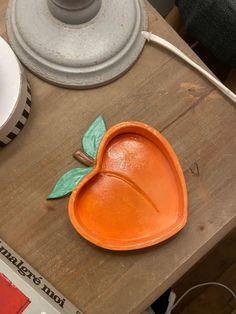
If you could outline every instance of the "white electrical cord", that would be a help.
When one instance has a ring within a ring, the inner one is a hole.
[[[160,45],[161,46],[172,52],[190,65],[197,70],[211,82],[215,86],[235,103],[236,103],[236,95],[217,79],[216,78],[193,61],[186,55],[176,47],[164,39],[149,32],[143,31],[142,34],[148,42],[150,41]],[[200,287],[213,285],[222,287],[225,289],[236,299],[236,295],[230,288],[223,284],[216,282],[208,282],[196,285],[189,289],[174,303],[176,296],[174,292],[172,291],[169,298],[169,305],[165,314],[170,314],[177,305],[182,301],[185,296],[193,290]]]
[[[197,70],[204,76],[214,85],[223,93],[228,97],[235,103],[236,103],[236,95],[217,79],[216,78],[193,61],[186,55],[176,47],[164,39],[149,32],[143,31],[142,34],[148,42],[149,41],[150,41],[160,45],[161,46],[172,52],[188,63],[190,65]]]
[[[236,293],[233,291],[227,286],[218,282],[208,282],[200,284],[199,284],[192,287],[185,292],[176,302],[176,303],[170,305],[172,306],[168,306],[168,308],[165,314],[171,314],[171,313],[176,306],[182,301],[185,296],[193,290],[200,287],[213,285],[218,286],[219,286],[225,289],[236,299]]]

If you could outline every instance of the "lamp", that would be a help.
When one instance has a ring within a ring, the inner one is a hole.
[[[12,47],[19,58],[30,70],[40,77],[54,84],[72,88],[88,88],[106,84],[118,77],[130,68],[137,59],[143,48],[145,41],[140,31],[147,29],[147,17],[144,7],[143,0],[21,0],[10,0],[7,12],[7,32]]]

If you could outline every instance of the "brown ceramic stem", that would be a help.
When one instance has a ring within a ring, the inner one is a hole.
[[[95,160],[87,154],[81,149],[80,149],[74,153],[73,157],[80,162],[85,165],[90,167],[95,165]]]

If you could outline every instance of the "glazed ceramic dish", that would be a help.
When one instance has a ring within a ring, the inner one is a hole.
[[[25,124],[28,118],[30,110],[31,104],[31,95],[30,88],[27,81],[24,71],[12,50],[4,39],[0,37],[0,147],[3,147],[16,137]]]
[[[187,191],[182,169],[173,150],[168,142],[158,131],[147,125],[139,122],[126,122],[117,125],[108,130],[100,143],[94,168],[77,186],[71,196],[69,204],[69,216],[74,227],[84,238],[101,247],[114,250],[130,250],[144,248],[161,242],[171,237],[183,228],[187,219]]]

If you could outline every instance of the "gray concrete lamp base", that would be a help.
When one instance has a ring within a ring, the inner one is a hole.
[[[136,60],[141,52],[145,43],[145,39],[141,36],[141,31],[147,29],[147,18],[142,0],[102,0],[98,8],[98,12],[94,15],[86,22],[76,24],[75,21],[76,14],[73,18],[73,23],[68,24],[64,21],[69,18],[64,13],[62,18],[58,19],[56,14],[51,13],[52,10],[47,0],[10,0],[7,15],[7,30],[9,39],[13,49],[22,62],[33,72],[37,75],[48,81],[57,85],[73,88],[88,88],[103,85],[113,80],[129,69]],[[84,19],[88,15],[83,15]]]

